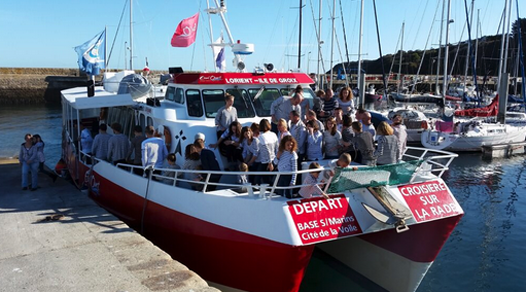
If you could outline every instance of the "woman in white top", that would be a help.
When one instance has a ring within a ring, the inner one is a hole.
[[[338,105],[342,108],[344,114],[349,115],[347,114],[352,114],[354,111],[354,97],[352,91],[350,87],[345,87],[340,90],[339,96],[337,100],[338,101]]]
[[[259,126],[260,131],[259,140],[259,148],[258,159],[261,163],[258,168],[258,171],[273,171],[274,169],[273,161],[274,161],[278,146],[278,139],[275,133],[271,132],[271,127],[270,122],[266,119],[262,119]],[[260,184],[265,183],[271,183],[271,176],[257,176],[256,182]]]
[[[337,129],[336,121],[334,117],[329,117],[326,121],[326,129],[323,133],[323,137],[324,145],[323,149],[324,151],[324,159],[337,159],[339,156],[340,141],[342,137],[341,133]]]

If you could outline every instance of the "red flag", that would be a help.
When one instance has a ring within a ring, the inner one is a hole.
[[[180,22],[171,40],[172,47],[187,47],[195,41],[197,30],[199,13],[197,13],[193,16],[185,19]]]

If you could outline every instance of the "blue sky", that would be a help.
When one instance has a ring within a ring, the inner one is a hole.
[[[116,39],[115,35],[125,3],[125,0],[93,0],[89,1],[69,0],[42,1],[38,0],[6,0],[0,2],[0,38],[3,44],[0,48],[0,67],[28,67],[77,68],[77,57],[73,48],[85,42],[107,27],[109,51],[115,37],[115,45],[109,64],[110,68],[124,69],[126,55],[129,59],[129,51],[125,50],[125,42],[129,41],[129,9],[124,12],[123,21]],[[210,42],[206,0],[134,0],[134,69],[143,69],[147,57],[150,69],[165,70],[169,67],[181,66],[186,70],[213,70],[213,57],[209,46]],[[226,17],[234,39],[242,42],[255,44],[255,53],[245,59],[247,70],[271,62],[279,70],[296,68],[298,48],[298,12],[299,0],[225,0],[228,10]],[[376,0],[383,55],[397,51],[402,23],[405,21],[404,50],[424,49],[429,35],[428,48],[437,47],[441,12],[441,0]],[[342,3],[348,51],[350,60],[357,60],[360,0],[337,0],[335,20],[336,38],[334,45],[333,62],[337,63],[347,59],[339,3]],[[318,17],[319,0],[303,0],[302,71],[316,72],[317,64],[317,43],[314,22]],[[505,1],[485,0],[476,0],[474,22],[479,8],[482,35],[496,35]],[[199,11],[201,12],[196,43],[187,48],[173,48],[169,43],[178,23]],[[376,59],[379,55],[372,0],[365,0],[364,15],[363,59]],[[322,51],[326,70],[330,69],[331,27],[332,0],[323,0],[321,39],[324,43]],[[464,0],[452,0],[451,18],[456,21],[450,26],[450,43],[467,39],[467,32],[461,35],[465,22]],[[218,16],[212,16],[214,39],[224,30]],[[233,56],[228,48],[226,58],[230,70]],[[526,6],[523,1],[519,7],[521,15],[525,18]],[[514,0],[512,20],[517,19]]]

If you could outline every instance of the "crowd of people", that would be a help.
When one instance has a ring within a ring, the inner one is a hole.
[[[303,95],[303,89],[299,86],[292,91],[291,96],[283,96],[275,100],[271,106],[271,119],[263,119],[259,122],[243,127],[239,122],[234,104],[235,96],[225,93],[225,105],[218,110],[215,120],[217,135],[217,142],[205,146],[205,136],[200,133],[196,135],[194,142],[186,147],[182,167],[177,164],[175,153],[169,153],[164,141],[152,126],[148,126],[143,130],[140,125],[134,127],[134,136],[131,140],[122,133],[122,126],[118,123],[111,124],[112,135],[108,133],[108,125],[102,124],[98,125],[98,134],[92,138],[90,130],[82,125],[79,140],[82,151],[88,155],[114,164],[129,163],[140,167],[133,168],[136,174],[148,176],[151,171],[165,177],[164,181],[170,184],[175,176],[175,171],[160,173],[158,169],[175,169],[192,170],[196,172],[184,172],[183,179],[194,182],[189,184],[192,189],[203,190],[203,185],[196,182],[204,179],[197,171],[202,170],[220,171],[219,164],[212,149],[219,148],[219,153],[226,158],[227,164],[224,170],[294,172],[301,168],[301,163],[305,161],[309,162],[309,168],[320,168],[318,161],[328,159],[341,161],[343,154],[348,166],[351,161],[370,166],[398,163],[401,159],[406,147],[407,134],[400,115],[394,115],[391,123],[381,122],[376,129],[371,120],[371,114],[365,110],[355,108],[353,92],[350,88],[343,88],[336,97],[331,89],[317,91],[312,110]],[[20,158],[23,169],[22,188],[27,189],[29,185],[27,175],[42,160],[37,153],[43,153],[43,141],[35,142],[38,135],[32,136],[27,134],[25,143],[21,145]],[[237,181],[241,184],[272,184],[272,176],[240,175]],[[277,185],[281,187],[291,187],[302,183],[294,175],[280,175]],[[293,197],[293,188],[277,192],[286,197]],[[208,182],[217,183],[221,177],[219,173],[210,176]],[[305,178],[308,185],[315,179],[316,173]],[[32,175],[32,189],[37,186],[37,177]],[[209,184],[206,191],[214,190],[217,186]],[[294,193],[306,194],[296,189]]]

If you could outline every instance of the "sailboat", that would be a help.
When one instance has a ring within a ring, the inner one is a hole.
[[[499,98],[498,94],[487,107],[475,108],[455,111],[454,115],[457,117],[463,117],[454,122],[453,117],[447,118],[447,121],[437,121],[427,130],[422,133],[421,142],[424,147],[437,150],[462,151],[482,151],[484,146],[490,146],[503,145],[524,142],[526,138],[526,113],[507,113],[505,104],[507,101],[508,79],[508,75],[500,71],[499,76],[500,83],[499,84],[500,92],[504,98]],[[504,63],[502,53],[500,63]],[[504,9],[504,14],[506,14],[507,3]],[[504,38],[505,32],[503,27],[502,33]],[[501,106],[499,103],[505,103]],[[466,117],[472,117],[467,120]],[[509,121],[505,122],[508,117]]]

